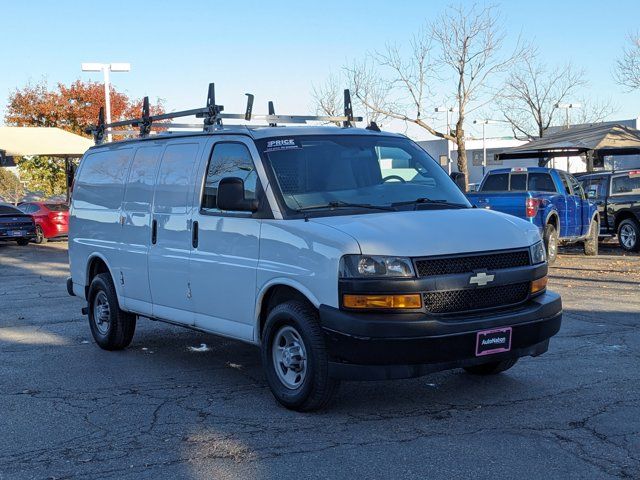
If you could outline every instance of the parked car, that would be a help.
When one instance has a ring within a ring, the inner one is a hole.
[[[601,220],[600,231],[602,235],[617,235],[620,246],[627,251],[640,251],[640,169],[611,172],[600,172],[581,176],[579,179],[583,188],[587,192],[587,196],[597,204]]]
[[[65,237],[68,235],[68,226],[69,208],[67,204],[63,203],[39,202],[25,202],[20,204],[18,208],[23,212],[32,215],[36,223],[36,236],[35,243],[39,244],[44,243],[50,239]]]
[[[561,170],[539,167],[516,167],[509,169],[496,169],[488,173],[483,180],[478,192],[466,194],[470,201],[478,207],[500,211],[526,220],[537,227],[543,237],[547,253],[548,263],[553,263],[557,256],[557,248],[559,244],[580,242],[584,243],[584,254],[589,255],[598,255],[598,239],[600,218],[596,205],[587,199],[579,182],[571,175]]]
[[[15,241],[22,246],[26,245],[36,237],[36,231],[34,219],[29,215],[24,213],[14,206],[7,204],[0,204],[0,241]]]
[[[474,209],[442,168],[417,144],[401,135],[348,127],[216,126],[216,119],[205,120],[205,132],[156,135],[91,147],[82,158],[74,185],[70,215],[69,250],[71,277],[66,284],[70,294],[86,298],[90,329],[97,344],[107,350],[123,349],[131,342],[138,317],[147,317],[259,345],[267,381],[277,401],[295,411],[322,408],[332,397],[340,380],[410,378],[441,370],[461,367],[474,374],[495,374],[511,368],[520,357],[541,355],[560,328],[562,313],[561,297],[547,290],[547,262],[537,226],[494,211]]]

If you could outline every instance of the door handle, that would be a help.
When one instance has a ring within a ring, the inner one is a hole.
[[[198,221],[194,221],[192,224],[192,247],[194,248],[198,248],[199,227]]]
[[[153,219],[152,224],[151,238],[151,242],[154,246],[156,244],[157,240],[157,220],[155,219]]]

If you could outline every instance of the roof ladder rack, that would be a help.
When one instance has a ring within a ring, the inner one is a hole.
[[[113,122],[106,124],[104,118],[104,108],[100,109],[97,125],[89,127],[85,131],[92,134],[96,144],[101,144],[104,140],[104,135],[107,131],[113,135],[137,135],[144,138],[150,135],[154,126],[173,129],[184,128],[192,129],[197,128],[202,128],[204,132],[209,133],[222,126],[222,119],[228,119],[249,121],[254,120],[262,120],[274,127],[281,123],[303,124],[310,121],[333,123],[341,123],[346,128],[354,126],[355,122],[362,121],[362,117],[354,117],[349,89],[344,90],[344,116],[318,116],[290,115],[276,115],[273,102],[268,101],[268,115],[253,115],[254,94],[247,93],[247,102],[245,112],[241,114],[223,113],[224,107],[215,102],[215,83],[209,83],[206,107],[161,114],[152,116],[148,97],[144,97],[142,107],[141,117],[132,119]],[[181,124],[162,122],[167,120],[191,116],[204,119],[202,124]],[[115,128],[129,126],[139,129],[137,130],[112,130]]]

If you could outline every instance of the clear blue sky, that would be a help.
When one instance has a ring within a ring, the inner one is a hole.
[[[347,61],[384,46],[385,42],[405,42],[422,24],[438,15],[445,3],[430,1],[255,1],[163,1],[55,2],[30,0],[22,2],[5,2],[0,8],[2,47],[0,51],[0,116],[4,117],[7,96],[15,88],[45,77],[50,84],[71,82],[77,78],[100,80],[101,74],[80,73],[80,62],[132,62],[131,73],[112,74],[113,85],[131,95],[165,98],[167,109],[192,108],[204,104],[207,83],[215,80],[219,100],[228,110],[243,110],[245,91],[256,94],[255,113],[264,112],[267,99],[274,99],[280,113],[307,113],[312,107],[310,92],[312,82],[321,82],[329,71],[337,71]],[[628,33],[640,29],[640,1],[553,0],[517,1],[496,1],[512,42],[519,34],[534,41],[550,65],[570,61],[585,69],[592,85],[583,96],[610,99],[621,107],[614,118],[631,118],[640,116],[640,92],[627,94],[611,80],[612,68]]]

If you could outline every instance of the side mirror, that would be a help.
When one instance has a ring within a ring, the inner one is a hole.
[[[217,209],[225,211],[243,211],[254,212],[258,210],[259,204],[258,199],[246,199],[244,193],[244,182],[241,178],[233,177],[225,177],[219,181],[217,193]]]
[[[452,172],[450,175],[451,179],[455,182],[458,187],[463,193],[466,192],[466,178],[464,174],[460,172]]]

